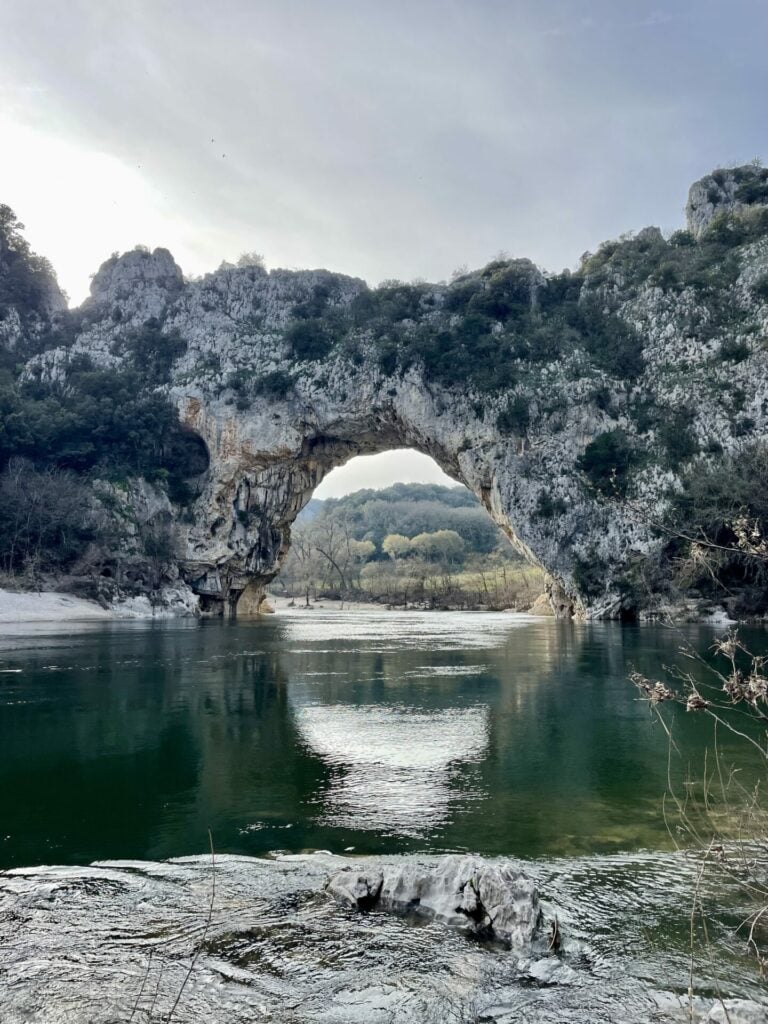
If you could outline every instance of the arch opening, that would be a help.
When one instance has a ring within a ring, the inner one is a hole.
[[[503,551],[512,549],[539,570],[553,611],[562,617],[574,613],[573,599],[562,589],[559,574],[551,571],[560,558],[557,538],[546,527],[536,526],[530,505],[537,492],[514,485],[526,454],[523,447],[489,441],[485,411],[479,407],[450,409],[439,396],[402,389],[392,398],[378,386],[369,397],[359,394],[352,400],[345,390],[344,404],[313,407],[297,403],[258,404],[222,420],[202,417],[200,407],[190,402],[185,417],[202,435],[211,454],[211,465],[184,540],[186,556],[180,566],[185,579],[200,598],[206,614],[252,614],[262,608],[266,592],[286,562],[291,549],[293,524],[318,489],[320,496],[332,492],[335,479],[353,469],[339,470],[357,457],[378,456],[402,465],[410,458],[427,459],[434,479],[463,485],[507,538]],[[481,573],[479,583],[484,595],[493,590],[492,606],[503,606],[494,577],[493,587]],[[374,560],[385,561],[380,536]],[[469,607],[488,605],[486,597],[464,604]],[[423,599],[424,606],[439,606],[437,600]],[[363,535],[354,541],[371,540]]]
[[[432,456],[411,448],[401,447],[353,457],[329,470],[295,518],[280,568],[269,587],[271,598],[292,606],[311,607],[324,602],[361,603],[390,607],[411,607],[451,609],[528,610],[544,592],[544,576],[540,567],[514,546],[509,535],[493,519],[483,501],[454,476],[447,474]],[[251,614],[259,608],[247,591],[238,603],[238,614]]]

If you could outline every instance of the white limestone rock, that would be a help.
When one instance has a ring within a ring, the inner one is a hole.
[[[157,248],[152,252],[138,248],[121,256],[113,256],[102,265],[92,279],[89,298],[84,305],[87,310],[98,306],[109,307],[110,314],[117,308],[122,313],[118,323],[135,315],[144,320],[162,315],[170,301],[178,297],[184,285],[182,272],[167,249]]]
[[[408,912],[426,916],[450,926],[506,942],[517,948],[527,947],[533,939],[539,926],[541,913],[535,884],[509,861],[492,862],[469,856],[446,856],[436,863],[423,863],[416,860],[384,866],[381,870],[363,874],[350,867],[334,875],[328,885],[328,891],[343,902],[366,910],[373,906],[396,912]]]
[[[518,965],[523,977],[541,987],[557,986],[578,984],[581,980],[577,972],[567,964],[562,962],[557,956],[552,955],[532,961],[523,961]]]
[[[764,181],[768,180],[768,169],[753,165],[746,165],[742,167],[717,170],[694,183],[690,188],[685,211],[689,230],[697,236],[703,233],[718,214],[725,212],[731,213],[742,210],[748,205],[754,205],[748,199],[739,197],[744,193],[739,187],[753,180]]]
[[[384,880],[383,873],[379,871],[374,871],[367,874],[356,872],[352,869],[346,869],[339,872],[330,879],[327,886],[327,891],[339,901],[362,910],[371,908],[379,900]]]
[[[653,995],[658,1008],[659,1019],[680,1024],[765,1024],[768,1020],[768,1004],[745,999],[727,998],[714,1000],[698,996],[690,998],[666,992],[658,992]]]
[[[133,596],[120,596],[109,606],[112,613],[119,618],[170,618],[195,617],[200,614],[199,597],[182,581],[173,586],[166,586],[148,596],[144,594]]]
[[[708,1024],[765,1024],[768,1020],[768,1004],[761,1005],[751,1000],[730,999],[717,1002],[703,1019]]]

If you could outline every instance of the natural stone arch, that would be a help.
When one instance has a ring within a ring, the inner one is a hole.
[[[289,546],[292,523],[327,473],[355,456],[373,454],[397,448],[410,448],[429,455],[446,474],[468,487],[522,555],[545,570],[552,607],[559,616],[588,611],[577,595],[569,595],[555,576],[559,556],[551,539],[516,530],[512,502],[519,510],[518,517],[526,524],[535,495],[517,473],[517,464],[529,457],[523,441],[513,445],[483,418],[467,410],[465,403],[450,402],[444,393],[433,394],[416,371],[390,388],[364,368],[352,376],[345,375],[343,388],[334,401],[330,383],[323,402],[312,407],[312,416],[301,418],[299,410],[308,408],[304,395],[280,402],[254,403],[247,411],[233,412],[230,405],[203,405],[197,398],[179,397],[181,419],[202,436],[212,454],[209,476],[197,505],[194,524],[186,531],[183,572],[207,611],[234,614],[244,592],[249,609],[257,607],[267,585],[276,575]]]
[[[277,572],[296,516],[324,475],[349,457],[404,446],[429,454],[451,476],[467,485],[523,554],[544,568],[556,610],[595,618],[655,608],[668,571],[662,522],[685,466],[704,465],[713,453],[733,454],[768,440],[768,292],[768,170],[751,166],[715,172],[691,188],[687,230],[665,239],[656,227],[605,245],[573,272],[547,276],[527,260],[499,260],[447,284],[396,284],[376,289],[338,273],[224,266],[201,280],[187,283],[167,250],[136,251],[108,260],[92,280],[91,297],[75,315],[76,340],[32,359],[29,371],[65,381],[71,357],[86,355],[98,366],[131,365],[131,338],[151,322],[154,335],[183,341],[184,353],[170,358],[167,378],[153,384],[175,401],[181,421],[204,441],[210,460],[192,508],[174,508],[178,567],[207,610],[233,610],[246,589],[254,603]],[[604,460],[598,474],[585,473],[585,453]],[[610,470],[623,460],[624,479],[612,490]],[[674,448],[678,426],[686,444]]]

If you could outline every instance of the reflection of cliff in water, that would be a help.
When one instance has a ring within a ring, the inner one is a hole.
[[[286,707],[286,689],[278,652],[258,643],[258,630],[226,630],[218,623],[162,623],[155,625],[121,623],[115,627],[18,644],[14,663],[23,668],[18,676],[7,676],[27,688],[20,700],[6,686],[0,693],[0,792],[0,811],[8,837],[0,850],[3,864],[86,861],[99,857],[163,857],[205,850],[209,825],[222,849],[237,849],[239,832],[257,820],[266,825],[297,821],[304,791],[323,780],[323,764],[305,757]],[[14,657],[3,642],[2,658]],[[249,813],[252,793],[258,815]]]
[[[616,745],[622,750],[622,785],[626,787],[635,773],[634,750],[641,765],[647,754],[647,714],[628,699],[625,665],[610,628],[592,640],[588,631],[572,624],[528,623],[525,629],[509,627],[479,643],[484,623],[475,617],[474,647],[461,647],[466,621],[453,626],[452,640],[427,651],[415,642],[372,652],[352,637],[316,648],[301,648],[284,661],[297,728],[310,751],[322,759],[330,770],[326,784],[312,795],[318,821],[339,827],[427,838],[438,848],[489,848],[505,852],[511,836],[526,849],[538,842],[582,849],[612,815],[599,790],[601,774]],[[616,718],[616,732],[610,730],[617,682],[630,714]],[[591,656],[612,681],[604,691],[589,666]],[[619,829],[603,838],[606,848],[626,840]],[[638,824],[630,812],[619,828]],[[300,624],[302,638],[317,627]],[[603,644],[611,650],[608,665],[601,652]],[[579,806],[576,828],[568,828]],[[602,705],[594,722],[595,702]]]
[[[472,648],[462,646],[469,616],[458,616],[451,645],[448,628],[434,650],[408,642],[373,652],[351,637],[297,650],[285,662],[297,727],[310,750],[324,761],[330,772],[326,785],[312,796],[318,821],[343,827],[430,838],[430,846],[440,849],[467,848],[504,853],[579,852],[669,845],[669,839],[658,808],[667,786],[667,741],[627,679],[633,666],[655,675],[661,665],[679,660],[680,634],[659,627],[629,628],[616,624],[534,623],[485,636],[481,617]],[[690,750],[701,749],[701,724],[689,718],[678,724]],[[711,630],[693,629],[689,638],[704,651],[712,638]],[[298,625],[302,639],[323,624]]]
[[[534,855],[663,846],[669,842],[659,808],[666,786],[667,742],[626,680],[631,665],[650,675],[675,658],[681,637],[665,629],[521,621],[505,615],[352,613],[348,617],[316,611],[251,623],[127,624],[0,643],[0,750],[0,862],[7,865],[122,857],[161,857],[205,851],[211,826],[217,850],[242,853],[355,846],[357,853],[429,848]],[[682,714],[675,732],[686,752],[703,755],[703,722]],[[690,635],[705,652],[714,634],[701,628]]]

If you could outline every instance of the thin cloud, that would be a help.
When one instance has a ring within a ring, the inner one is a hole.
[[[628,27],[633,28],[654,28],[666,25],[670,23],[674,20],[673,16],[669,14],[657,11],[650,14],[648,17],[638,21],[630,22]]]

